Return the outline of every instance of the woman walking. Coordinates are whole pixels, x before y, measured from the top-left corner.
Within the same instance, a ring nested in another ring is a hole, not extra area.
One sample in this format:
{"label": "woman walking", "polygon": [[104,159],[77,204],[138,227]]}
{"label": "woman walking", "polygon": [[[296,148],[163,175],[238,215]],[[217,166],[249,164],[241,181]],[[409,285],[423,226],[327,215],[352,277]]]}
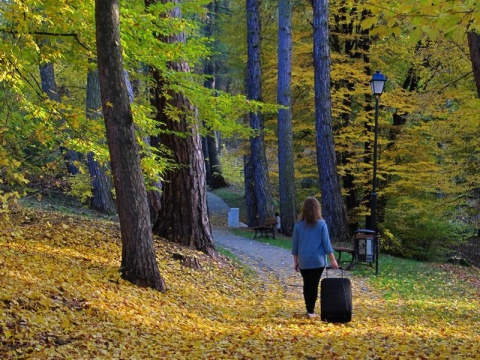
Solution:
{"label": "woman walking", "polygon": [[318,295],[318,288],[321,276],[326,263],[326,255],[329,256],[331,267],[337,269],[338,265],[333,252],[326,223],[322,218],[320,204],[315,197],[307,197],[304,202],[300,219],[294,226],[293,235],[292,252],[294,260],[294,269],[302,274],[303,282],[303,292],[307,314],[307,318],[314,318],[318,316],[315,312],[315,306]]}

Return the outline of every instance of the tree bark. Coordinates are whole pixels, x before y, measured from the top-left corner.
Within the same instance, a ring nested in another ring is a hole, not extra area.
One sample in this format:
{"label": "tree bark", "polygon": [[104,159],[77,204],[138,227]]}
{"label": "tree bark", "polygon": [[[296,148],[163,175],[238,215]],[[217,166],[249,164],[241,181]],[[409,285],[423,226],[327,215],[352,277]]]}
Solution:
{"label": "tree bark", "polygon": [[469,48],[470,52],[470,56],[474,77],[478,97],[480,98],[480,34],[470,30],[467,34]]}
{"label": "tree bark", "polygon": [[[149,185],[152,189],[147,190],[147,196],[151,223],[152,225],[156,224],[161,208],[162,189],[163,185],[160,179],[157,182]],[[151,136],[147,139],[144,140],[148,143],[154,148],[159,147],[159,140],[158,136]]]}
{"label": "tree bark", "polygon": [[[111,180],[106,172],[106,168],[102,166],[99,162],[95,160],[95,154],[90,151],[87,155],[87,162],[91,181],[92,193],[91,207],[96,210],[100,211],[107,214],[116,214],[116,205],[112,194],[113,186]],[[101,100],[99,79],[98,75],[98,71],[89,70],[87,76],[86,112],[87,119],[96,119],[101,117]]]}
{"label": "tree bark", "polygon": [[116,191],[122,241],[122,256],[121,267],[122,277],[137,285],[148,287],[162,291],[166,291],[166,285],[158,269],[153,243],[146,191],[140,164],[139,148],[136,139],[134,126],[124,74],[122,51],[120,44],[119,11],[118,0],[96,0],[95,4],[96,36],[99,74],[102,104],[115,187]]}
{"label": "tree bark", "polygon": [[206,139],[208,154],[211,178],[210,179],[209,185],[211,189],[217,189],[229,186],[228,185],[222,173],[222,169],[221,164],[219,157],[218,151],[217,136],[214,134],[210,135],[206,135]]}
{"label": "tree bark", "polygon": [[[211,189],[216,189],[229,186],[223,176],[220,160],[218,154],[218,148],[216,140],[215,132],[212,131],[204,137],[204,141],[202,141],[205,160],[207,185],[208,184]],[[216,67],[213,59],[207,59],[204,68],[204,75],[208,76],[204,83],[205,88],[214,89],[216,88],[215,76]],[[213,34],[212,28],[214,20],[218,14],[218,6],[213,7],[213,2],[209,6],[210,21],[205,30],[206,37],[210,38]]]}
{"label": "tree bark", "polygon": [[313,37],[314,45],[315,111],[316,144],[317,150],[317,164],[319,171],[323,215],[327,223],[332,241],[349,241],[349,234],[345,203],[342,195],[338,172],[336,166],[336,158],[332,127],[331,110],[330,75],[329,35],[328,26],[328,0],[313,0],[314,26],[314,33]]}
{"label": "tree bark", "polygon": [[54,65],[49,61],[48,63],[44,63],[40,65],[40,74],[42,91],[48,96],[48,98],[56,102],[61,102],[61,99],[55,79]]}
{"label": "tree bark", "polygon": [[[157,234],[173,242],[196,249],[212,256],[216,253],[213,243],[213,238],[208,215],[205,170],[201,147],[201,138],[196,131],[189,126],[183,115],[181,121],[164,118],[165,127],[172,131],[186,134],[185,139],[170,133],[165,133],[160,136],[162,145],[171,150],[174,155],[175,162],[181,167],[165,174],[165,180],[163,184],[162,203],[157,222],[154,229]],[[189,104],[182,94],[171,94],[173,103],[180,109],[182,105],[188,108]]]}
{"label": "tree bark", "polygon": [[[259,112],[249,114],[250,127],[258,132],[258,136],[250,137],[250,152],[245,169],[245,176],[246,198],[248,206],[248,212],[249,226],[252,226],[263,223],[266,219],[274,216],[274,209],[272,196],[270,190],[270,184],[266,157],[265,153],[264,136],[263,132],[264,128],[263,119]],[[251,100],[262,101],[261,80],[260,45],[260,31],[259,0],[246,0],[247,22],[247,63],[246,92],[247,99]],[[255,195],[253,199],[247,197]],[[256,210],[258,213],[251,213]]]}
{"label": "tree bark", "polygon": [[[153,68],[153,75],[155,87],[152,93],[152,104],[155,104],[157,111],[157,119],[162,127],[168,131],[162,131],[159,137],[161,144],[170,150],[179,168],[166,173],[163,185],[162,203],[158,219],[153,230],[159,235],[169,240],[198,250],[210,255],[216,255],[208,212],[206,185],[205,166],[201,140],[198,127],[198,118],[196,111],[182,93],[177,93],[169,89],[159,71]],[[183,62],[173,63],[167,65],[175,71],[189,73],[190,69],[187,63]],[[181,12],[177,0],[173,1],[161,0],[162,4],[171,3],[176,5],[169,15],[173,18],[181,18]],[[185,42],[185,33],[171,35],[160,40],[170,42]],[[177,118],[173,118],[168,113],[168,106],[179,110]],[[164,92],[168,92],[168,101],[165,97]],[[146,5],[151,5],[152,1],[146,1]],[[189,115],[194,121],[188,120]]]}
{"label": "tree bark", "polygon": [[206,183],[208,187],[210,184],[211,178],[211,174],[210,170],[208,145],[207,140],[207,136],[203,136],[202,139],[202,150],[204,158],[205,163],[205,167]]}
{"label": "tree bark", "polygon": [[291,72],[292,66],[291,62],[292,50],[291,18],[292,10],[292,5],[290,0],[279,0],[278,48],[278,74],[277,97],[278,104],[287,107],[286,109],[280,109],[278,115],[278,153],[279,175],[279,187],[281,230],[286,234],[292,234],[294,225],[297,218],[297,206],[295,188],[293,145],[291,97]]}

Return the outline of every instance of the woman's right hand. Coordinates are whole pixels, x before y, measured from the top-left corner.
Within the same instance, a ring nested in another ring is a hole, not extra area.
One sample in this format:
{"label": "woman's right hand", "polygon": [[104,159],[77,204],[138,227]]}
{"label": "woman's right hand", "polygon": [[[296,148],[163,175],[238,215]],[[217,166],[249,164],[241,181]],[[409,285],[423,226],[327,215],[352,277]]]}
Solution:
{"label": "woman's right hand", "polygon": [[329,256],[330,264],[333,269],[337,269],[339,268],[338,264],[334,255],[334,253],[330,253]]}

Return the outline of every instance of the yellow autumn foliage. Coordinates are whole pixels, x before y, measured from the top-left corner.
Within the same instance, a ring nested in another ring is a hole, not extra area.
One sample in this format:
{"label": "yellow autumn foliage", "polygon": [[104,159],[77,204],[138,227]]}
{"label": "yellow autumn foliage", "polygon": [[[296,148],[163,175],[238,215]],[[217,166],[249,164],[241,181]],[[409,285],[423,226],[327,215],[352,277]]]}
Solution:
{"label": "yellow autumn foliage", "polygon": [[[119,277],[121,248],[119,226],[114,222],[33,210],[18,210],[11,213],[10,221],[1,220],[0,235],[0,358],[5,359],[408,359],[474,359],[480,352],[478,288],[469,292],[459,292],[457,297],[431,302],[424,300],[384,300],[381,290],[374,290],[366,278],[353,277],[354,319],[346,325],[328,324],[304,318],[299,275],[283,286],[273,279],[266,283],[254,273],[221,258],[214,259],[156,238],[155,242],[160,270],[168,285],[168,291],[163,293],[134,286]],[[200,271],[183,266],[171,256],[174,252],[198,258],[201,265]],[[452,277],[445,277],[445,281],[452,281]]]}

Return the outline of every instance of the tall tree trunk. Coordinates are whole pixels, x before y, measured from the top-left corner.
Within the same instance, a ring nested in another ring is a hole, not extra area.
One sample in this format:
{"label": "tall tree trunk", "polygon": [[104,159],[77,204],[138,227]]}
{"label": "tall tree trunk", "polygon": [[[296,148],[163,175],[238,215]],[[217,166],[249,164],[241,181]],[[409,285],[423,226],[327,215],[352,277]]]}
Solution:
{"label": "tall tree trunk", "polygon": [[280,109],[278,115],[278,153],[279,175],[279,186],[280,208],[281,228],[284,233],[291,234],[297,217],[297,211],[295,185],[293,147],[291,96],[291,71],[292,67],[291,60],[292,44],[291,23],[292,5],[290,0],[279,0],[278,46],[278,74],[277,97],[278,104],[287,107],[286,109]]}
{"label": "tall tree trunk", "polygon": [[[95,154],[90,151],[87,155],[87,162],[91,181],[92,193],[91,207],[96,210],[109,214],[116,214],[116,205],[112,193],[113,186],[105,168],[99,162],[95,160]],[[101,117],[101,100],[99,79],[97,70],[89,70],[87,76],[86,112],[87,119],[96,119]]]}
{"label": "tall tree trunk", "polygon": [[[158,219],[159,213],[161,209],[162,187],[163,185],[160,179],[156,183],[150,184],[150,188],[147,192],[147,196],[149,208],[151,223],[153,225],[155,225]],[[151,136],[147,139],[145,139],[145,142],[150,144],[151,148],[158,148],[160,143],[158,136]]]}
{"label": "tall tree trunk", "polygon": [[48,98],[56,102],[61,102],[61,99],[55,79],[54,65],[49,61],[48,63],[42,63],[40,66],[40,75],[42,91],[48,96]]}
{"label": "tall tree trunk", "polygon": [[[253,205],[248,207],[250,226],[263,223],[266,219],[274,216],[274,209],[272,196],[270,190],[270,185],[266,158],[263,132],[264,128],[263,119],[260,113],[249,113],[250,127],[258,132],[258,136],[250,137],[250,152],[245,169],[246,197],[255,195],[254,199],[247,198],[247,204]],[[246,93],[247,99],[261,101],[262,97],[261,86],[260,39],[260,31],[259,0],[246,0],[247,22],[247,62]],[[251,213],[256,210],[258,213]]]}
{"label": "tall tree trunk", "polygon": [[328,19],[328,0],[313,0],[314,30],[313,40],[314,46],[315,102],[315,117],[317,160],[319,172],[322,201],[323,214],[328,226],[331,238],[335,241],[349,241],[348,224],[345,205],[341,190],[338,172],[336,166],[336,158],[332,127],[331,110],[330,77],[330,65]]}
{"label": "tall tree trunk", "polygon": [[218,152],[218,148],[217,137],[214,132],[212,135],[207,135],[206,140],[208,152],[209,163],[211,176],[209,185],[211,189],[217,189],[229,186],[228,185],[222,173],[222,170]]}
{"label": "tall tree trunk", "polygon": [[244,172],[245,194],[245,199],[247,211],[247,223],[250,227],[259,225],[257,202],[256,198],[255,189],[254,166],[252,158],[249,154],[244,156]]}
{"label": "tall tree trunk", "polygon": [[[207,183],[211,189],[216,189],[229,186],[223,176],[220,160],[218,154],[216,138],[215,132],[211,130],[210,134],[206,134],[204,141],[202,141],[205,160]],[[215,76],[216,68],[213,59],[207,59],[204,68],[204,74],[209,76],[204,83],[205,88],[214,89],[216,88]],[[209,6],[210,21],[205,31],[205,35],[209,38],[213,35],[212,24],[218,14],[218,6],[213,7],[213,2]]]}
{"label": "tall tree trunk", "polygon": [[[175,161],[181,167],[165,174],[165,181],[163,185],[162,203],[158,219],[154,227],[155,232],[173,242],[194,248],[210,255],[216,255],[208,213],[205,168],[201,139],[199,134],[198,123],[193,123],[187,119],[189,115],[197,122],[198,118],[196,111],[183,94],[165,89],[166,85],[159,71],[154,69],[153,73],[155,81],[152,103],[157,107],[157,118],[167,131],[162,131],[160,135],[160,142],[174,154]],[[187,63],[182,62],[168,64],[173,71],[189,73],[190,69]],[[181,19],[181,12],[177,0],[173,1],[161,0],[163,4],[172,3],[176,5],[169,15],[173,18]],[[186,41],[184,33],[172,34],[163,40],[171,43]],[[168,115],[168,106],[179,109],[178,118],[175,119]],[[162,94],[167,90],[169,100]],[[177,136],[178,132],[186,136]],[[146,5],[153,3],[147,0]]]}
{"label": "tall tree trunk", "polygon": [[139,147],[136,140],[135,131],[124,74],[124,69],[120,42],[119,15],[118,0],[96,0],[95,5],[96,37],[102,105],[116,193],[122,240],[122,256],[121,267],[122,277],[135,284],[163,291],[167,290],[166,285],[158,269],[153,243],[146,190],[140,164]]}
{"label": "tall tree trunk", "polygon": [[[165,133],[160,136],[162,145],[169,149],[174,155],[175,162],[180,165],[180,168],[167,172],[164,177],[161,207],[154,231],[159,235],[169,240],[201,251],[211,255],[215,254],[211,229],[208,214],[206,188],[205,166],[201,146],[201,138],[198,134],[197,129],[188,124],[184,114],[179,122],[165,117],[163,121],[166,128],[171,131],[186,134],[185,139],[170,133]],[[171,103],[183,111],[192,111],[190,105],[183,95],[171,93]]]}
{"label": "tall tree trunk", "polygon": [[470,30],[467,34],[471,62],[474,75],[474,79],[476,86],[478,96],[480,99],[480,34]]}
{"label": "tall tree trunk", "polygon": [[[152,225],[156,223],[161,206],[161,197],[162,183],[159,176],[158,180],[147,183],[147,198],[149,209],[151,223]],[[128,72],[124,72],[127,89],[132,103],[136,96],[137,97],[141,97],[140,88],[142,84],[142,80],[141,79],[148,75],[150,68],[148,65],[141,64],[136,71],[138,76],[131,82]],[[159,146],[158,137],[156,136],[148,136],[148,135],[143,138],[144,143],[149,145],[151,148],[155,148]],[[149,156],[147,153],[143,156]]]}
{"label": "tall tree trunk", "polygon": [[[42,91],[47,95],[49,99],[59,103],[61,102],[61,97],[56,83],[54,67],[53,63],[50,62],[41,64],[39,69],[41,81]],[[60,149],[64,157],[65,163],[67,170],[70,175],[75,175],[79,173],[79,169],[75,162],[81,161],[79,155],[76,151],[70,150],[63,146],[61,146]],[[42,42],[40,42],[40,47],[42,47]]]}
{"label": "tall tree trunk", "polygon": [[204,158],[205,163],[205,167],[206,183],[208,187],[210,185],[211,177],[209,158],[209,153],[208,149],[207,136],[203,136],[202,139],[202,150]]}

